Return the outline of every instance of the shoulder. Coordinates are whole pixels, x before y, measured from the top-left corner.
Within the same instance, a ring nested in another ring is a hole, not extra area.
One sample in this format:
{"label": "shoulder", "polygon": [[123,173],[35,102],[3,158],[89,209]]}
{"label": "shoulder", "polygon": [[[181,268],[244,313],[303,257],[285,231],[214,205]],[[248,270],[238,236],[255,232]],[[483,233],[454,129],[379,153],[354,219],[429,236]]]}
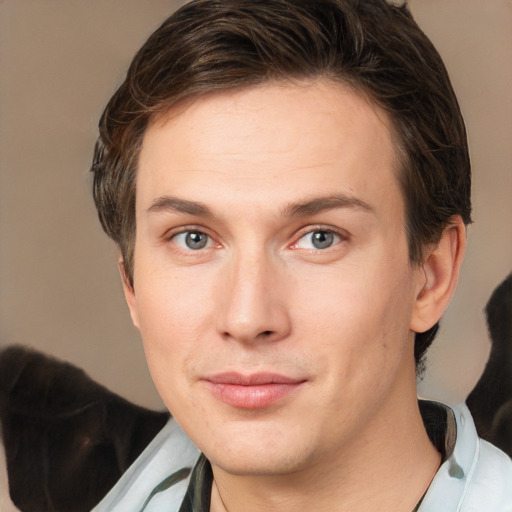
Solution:
{"label": "shoulder", "polygon": [[479,438],[477,459],[475,463],[474,472],[463,503],[465,508],[460,511],[469,512],[484,510],[491,510],[494,512],[512,512],[512,461],[505,453],[486,441]]}
{"label": "shoulder", "polygon": [[459,512],[480,512],[484,511],[501,512],[512,512],[512,461],[504,452],[478,437],[474,423],[469,411],[464,403],[447,409],[450,420],[447,430],[453,429],[456,437],[454,446],[435,476],[419,510],[421,512],[439,512],[439,510],[451,510]]}

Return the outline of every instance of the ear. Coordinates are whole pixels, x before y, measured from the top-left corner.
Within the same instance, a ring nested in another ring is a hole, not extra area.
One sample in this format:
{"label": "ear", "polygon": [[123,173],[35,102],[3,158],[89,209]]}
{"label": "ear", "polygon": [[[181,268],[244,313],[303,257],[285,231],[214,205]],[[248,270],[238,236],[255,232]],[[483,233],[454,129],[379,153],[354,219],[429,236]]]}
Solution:
{"label": "ear", "polygon": [[125,299],[127,303],[130,313],[132,321],[135,327],[139,330],[139,322],[137,309],[137,305],[134,288],[130,281],[127,274],[122,255],[119,255],[118,262],[118,266],[122,282]]}
{"label": "ear", "polygon": [[431,247],[425,255],[424,260],[418,269],[419,278],[417,294],[412,313],[410,329],[415,332],[424,332],[433,326],[441,317],[450,302],[456,287],[466,246],[466,228],[460,216],[454,216],[444,230],[438,242]]}

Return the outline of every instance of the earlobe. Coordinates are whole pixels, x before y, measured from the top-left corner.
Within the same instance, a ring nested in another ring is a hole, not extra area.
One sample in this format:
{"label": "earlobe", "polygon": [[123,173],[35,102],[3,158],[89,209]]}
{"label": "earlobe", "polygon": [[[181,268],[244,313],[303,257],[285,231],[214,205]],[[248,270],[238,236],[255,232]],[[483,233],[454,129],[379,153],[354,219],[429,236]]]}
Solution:
{"label": "earlobe", "polygon": [[419,276],[419,283],[411,320],[411,330],[415,332],[424,332],[434,325],[441,317],[450,302],[456,287],[466,245],[466,229],[460,216],[454,216],[445,228],[438,242],[428,251],[423,262],[418,270]]}
{"label": "earlobe", "polygon": [[125,299],[129,309],[132,321],[134,325],[138,330],[139,327],[139,322],[137,310],[136,300],[134,288],[130,281],[125,268],[123,257],[120,254],[118,261],[118,266],[122,282]]}

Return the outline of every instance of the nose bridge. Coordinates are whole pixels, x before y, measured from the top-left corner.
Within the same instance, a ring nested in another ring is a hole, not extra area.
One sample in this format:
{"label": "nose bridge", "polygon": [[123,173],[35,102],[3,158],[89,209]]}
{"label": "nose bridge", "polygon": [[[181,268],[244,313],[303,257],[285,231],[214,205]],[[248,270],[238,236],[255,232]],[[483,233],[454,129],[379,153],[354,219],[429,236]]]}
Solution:
{"label": "nose bridge", "polygon": [[235,339],[242,342],[253,342],[259,340],[279,340],[289,332],[289,320],[283,296],[283,290],[280,285],[282,270],[276,258],[261,245],[252,244],[243,248],[239,248],[232,254],[227,271],[227,281],[224,288],[221,292],[222,298],[219,305],[220,309],[219,313],[220,319],[219,329],[224,337]]}

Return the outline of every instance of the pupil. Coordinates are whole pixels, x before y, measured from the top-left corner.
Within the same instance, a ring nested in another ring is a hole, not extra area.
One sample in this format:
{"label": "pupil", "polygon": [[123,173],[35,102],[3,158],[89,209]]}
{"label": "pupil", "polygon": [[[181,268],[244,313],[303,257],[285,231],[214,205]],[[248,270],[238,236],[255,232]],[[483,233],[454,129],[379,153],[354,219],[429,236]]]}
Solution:
{"label": "pupil", "polygon": [[321,231],[313,233],[312,242],[315,248],[319,249],[323,249],[331,246],[333,242],[333,234],[328,232]]}
{"label": "pupil", "polygon": [[191,232],[186,235],[186,244],[189,248],[194,249],[201,249],[205,247],[207,242],[207,238],[204,233],[196,232]]}

